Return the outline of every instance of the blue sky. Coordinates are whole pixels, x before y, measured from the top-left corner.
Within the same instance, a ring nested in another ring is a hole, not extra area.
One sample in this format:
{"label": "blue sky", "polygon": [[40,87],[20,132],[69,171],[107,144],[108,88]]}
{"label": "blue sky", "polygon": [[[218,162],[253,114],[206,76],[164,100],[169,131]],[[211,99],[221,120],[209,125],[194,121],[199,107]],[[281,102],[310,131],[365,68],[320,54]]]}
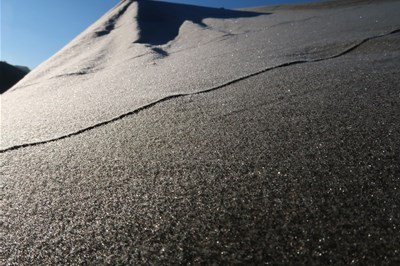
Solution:
{"label": "blue sky", "polygon": [[[1,59],[12,64],[23,65],[33,68],[54,54],[111,8],[117,4],[120,0],[1,0],[0,5],[1,23],[1,40],[0,55]],[[236,8],[252,6],[258,6],[282,3],[293,3],[315,1],[317,0],[200,0],[171,0],[170,2],[182,3],[215,7]]]}

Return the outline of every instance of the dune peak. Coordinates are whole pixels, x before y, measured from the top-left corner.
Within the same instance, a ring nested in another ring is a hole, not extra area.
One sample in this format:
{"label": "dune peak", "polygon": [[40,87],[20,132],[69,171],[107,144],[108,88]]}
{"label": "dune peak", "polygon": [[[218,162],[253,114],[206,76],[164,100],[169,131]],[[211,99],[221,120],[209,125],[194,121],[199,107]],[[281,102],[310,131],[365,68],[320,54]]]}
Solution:
{"label": "dune peak", "polygon": [[208,26],[202,21],[207,18],[228,19],[246,17],[253,17],[260,14],[255,12],[230,10],[222,8],[214,8],[191,5],[183,4],[169,3],[160,1],[144,0],[122,0],[119,5],[126,4],[120,10],[108,19],[101,30],[96,31],[96,36],[99,37],[109,34],[115,27],[118,20],[127,10],[131,4],[135,4],[137,8],[135,20],[137,24],[138,39],[133,42],[150,45],[163,45],[173,40],[178,36],[180,28],[186,20],[206,28]]}
{"label": "dune peak", "polygon": [[138,8],[137,20],[139,32],[139,38],[134,42],[153,45],[163,45],[173,40],[178,36],[180,28],[186,20],[206,28],[208,26],[202,21],[207,18],[228,19],[243,17],[253,17],[259,15],[259,13],[243,11],[237,11],[220,8],[213,8],[190,5],[182,4],[177,4],[158,1],[144,0],[137,0]]}

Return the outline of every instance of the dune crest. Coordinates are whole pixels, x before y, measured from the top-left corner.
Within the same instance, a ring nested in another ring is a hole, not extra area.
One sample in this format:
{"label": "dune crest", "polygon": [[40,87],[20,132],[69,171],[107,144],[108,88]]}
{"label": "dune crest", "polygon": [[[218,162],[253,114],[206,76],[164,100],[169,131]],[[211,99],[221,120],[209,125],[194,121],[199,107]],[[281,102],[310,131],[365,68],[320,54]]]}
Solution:
{"label": "dune crest", "polygon": [[38,82],[42,77],[45,79],[58,77],[89,74],[119,63],[127,56],[135,58],[156,54],[149,59],[167,56],[167,51],[160,47],[178,38],[180,33],[184,36],[189,31],[181,31],[183,25],[187,22],[191,22],[202,28],[212,29],[202,21],[209,18],[224,19],[243,18],[259,16],[261,13],[212,8],[147,0],[126,0],[121,2],[88,28],[52,57],[34,70],[24,81],[20,86],[11,90],[17,90]]}
{"label": "dune crest", "polygon": [[142,0],[138,0],[134,2],[138,4],[137,25],[138,23],[139,37],[134,43],[140,43],[152,45],[163,45],[175,39],[179,35],[179,30],[185,21],[190,21],[202,27],[207,27],[209,26],[202,21],[207,18],[226,19],[249,17],[254,17],[261,14],[253,12],[231,10],[188,5],[177,4],[164,2]]}

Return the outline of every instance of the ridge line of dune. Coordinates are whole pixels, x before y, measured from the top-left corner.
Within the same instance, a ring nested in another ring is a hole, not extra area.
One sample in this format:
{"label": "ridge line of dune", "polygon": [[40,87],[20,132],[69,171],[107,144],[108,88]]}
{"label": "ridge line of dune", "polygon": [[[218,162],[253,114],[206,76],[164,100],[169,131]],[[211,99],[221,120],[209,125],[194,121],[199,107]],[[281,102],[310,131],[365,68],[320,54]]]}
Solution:
{"label": "ridge line of dune", "polygon": [[221,85],[216,86],[205,90],[195,92],[187,93],[182,93],[170,95],[123,114],[113,118],[93,125],[76,131],[62,136],[47,140],[27,143],[16,145],[0,150],[0,154],[3,153],[23,148],[45,144],[61,140],[78,135],[91,130],[114,122],[122,119],[128,116],[136,114],[144,110],[152,107],[158,104],[171,99],[187,96],[194,95],[211,92],[255,76],[276,69],[298,64],[309,63],[324,61],[334,59],[347,54],[353,51],[365,43],[371,40],[379,38],[388,36],[400,32],[400,28],[386,33],[366,38],[355,44],[351,46],[343,51],[331,56],[327,57],[314,59],[304,60],[298,60],[285,63],[275,66],[269,67],[253,73],[238,78],[227,82]]}
{"label": "ridge line of dune", "polygon": [[[115,28],[115,26],[118,20],[127,10],[134,1],[126,1],[127,2],[125,6],[122,7],[119,11],[106,21],[107,22],[103,25],[104,27],[103,29],[95,32],[97,38],[98,37],[102,37],[102,36],[110,34]],[[123,4],[125,2],[123,1],[122,1],[114,8],[116,8]]]}

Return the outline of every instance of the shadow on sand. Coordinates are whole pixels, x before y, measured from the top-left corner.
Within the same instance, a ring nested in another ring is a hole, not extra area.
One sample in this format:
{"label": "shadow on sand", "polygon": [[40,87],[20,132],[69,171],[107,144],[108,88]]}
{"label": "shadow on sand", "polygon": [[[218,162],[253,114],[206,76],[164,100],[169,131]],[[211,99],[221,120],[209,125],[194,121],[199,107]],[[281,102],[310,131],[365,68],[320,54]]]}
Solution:
{"label": "shadow on sand", "polygon": [[160,1],[142,0],[137,0],[138,10],[137,19],[139,31],[140,31],[138,40],[134,41],[137,43],[152,45],[163,45],[174,39],[178,36],[180,28],[185,21],[190,21],[204,27],[208,27],[202,21],[207,18],[226,19],[249,17],[253,17],[267,14],[245,11],[239,11],[223,9],[203,7],[190,5],[169,3]]}

